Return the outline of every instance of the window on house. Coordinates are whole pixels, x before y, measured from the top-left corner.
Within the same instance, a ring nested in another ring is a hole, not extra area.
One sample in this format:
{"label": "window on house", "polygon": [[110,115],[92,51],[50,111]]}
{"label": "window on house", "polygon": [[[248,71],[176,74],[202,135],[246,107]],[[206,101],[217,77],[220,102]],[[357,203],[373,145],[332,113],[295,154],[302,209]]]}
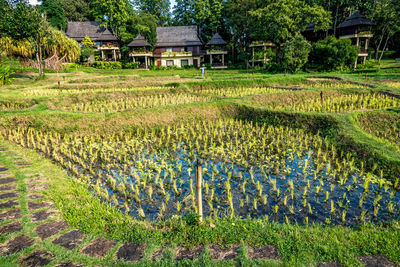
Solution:
{"label": "window on house", "polygon": [[166,50],[166,52],[172,52],[173,51],[172,47],[167,47]]}
{"label": "window on house", "polygon": [[188,60],[181,60],[181,66],[184,66],[189,64]]}
{"label": "window on house", "polygon": [[172,60],[167,60],[166,63],[167,66],[173,66],[174,65],[174,61]]}

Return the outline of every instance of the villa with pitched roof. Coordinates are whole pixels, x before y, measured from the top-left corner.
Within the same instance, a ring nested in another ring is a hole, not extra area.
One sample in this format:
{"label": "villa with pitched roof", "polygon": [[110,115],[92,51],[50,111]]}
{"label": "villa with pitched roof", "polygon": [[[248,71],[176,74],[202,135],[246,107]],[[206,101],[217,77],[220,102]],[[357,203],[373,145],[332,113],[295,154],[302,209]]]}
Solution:
{"label": "villa with pitched roof", "polygon": [[[206,47],[210,48],[208,54],[203,49],[203,43],[199,36],[199,34],[197,26],[173,26],[169,27],[157,27],[157,41],[154,49],[140,34],[128,45],[131,50],[130,55],[133,59],[134,62],[139,62],[139,66],[146,69],[150,64],[154,64],[156,66],[162,66],[166,67],[171,66],[183,67],[187,65],[199,67],[201,63],[203,63],[206,55],[210,56],[210,62],[211,66],[219,67],[226,66],[225,55],[227,53],[225,47],[226,43],[219,35],[215,35],[206,46]],[[218,51],[211,52],[212,47],[217,47]],[[216,61],[212,61],[214,57]]]}
{"label": "villa with pitched roof", "polygon": [[[372,27],[376,25],[370,20],[360,13],[356,12],[346,19],[343,23],[339,24],[337,28],[338,30],[338,35],[340,39],[350,39],[352,42],[352,44],[360,47],[360,51],[358,55],[359,58],[363,58],[364,64],[368,55],[368,51],[369,41],[373,36],[372,31]],[[357,60],[355,63],[355,68],[357,65]]]}
{"label": "villa with pitched roof", "polygon": [[101,56],[102,60],[107,61],[115,61],[119,60],[121,56],[120,51],[120,45],[117,38],[113,34],[108,28],[102,26],[102,22],[89,21],[81,22],[75,22],[69,21],[67,24],[67,28],[66,35],[70,38],[80,43],[85,37],[89,37],[95,44],[95,48],[100,51]]}

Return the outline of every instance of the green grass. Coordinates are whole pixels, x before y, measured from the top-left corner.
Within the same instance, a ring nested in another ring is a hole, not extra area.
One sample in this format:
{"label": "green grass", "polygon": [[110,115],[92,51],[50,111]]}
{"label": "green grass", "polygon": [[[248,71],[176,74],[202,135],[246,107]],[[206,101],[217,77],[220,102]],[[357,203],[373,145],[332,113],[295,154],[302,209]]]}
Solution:
{"label": "green grass", "polygon": [[[34,163],[32,167],[20,170],[15,168],[9,156],[0,153],[0,163],[12,168],[16,175],[22,203],[26,203],[26,190],[23,180],[31,174],[40,174],[48,178],[50,186],[47,197],[55,202],[63,217],[73,226],[88,234],[88,238],[76,250],[66,251],[48,241],[40,242],[33,247],[11,257],[0,257],[0,266],[13,266],[17,258],[35,249],[46,249],[58,256],[53,265],[65,259],[91,266],[97,265],[180,266],[232,266],[236,265],[251,266],[313,266],[320,262],[336,261],[346,266],[362,266],[356,256],[381,253],[400,265],[400,230],[398,221],[388,225],[362,225],[353,228],[327,225],[315,225],[307,226],[280,224],[271,221],[240,219],[220,219],[213,223],[216,227],[211,227],[209,222],[199,225],[188,225],[184,217],[164,222],[139,222],[123,214],[91,194],[87,186],[71,176],[63,169],[38,153],[1,140],[1,145]],[[199,69],[157,71],[131,70],[98,70],[91,68],[81,68],[63,73],[48,73],[45,79],[35,80],[36,74],[23,72],[15,75],[13,83],[1,88],[0,101],[26,102],[39,105],[31,109],[0,112],[0,127],[30,126],[39,129],[53,130],[62,133],[82,134],[118,132],[138,127],[152,128],[194,120],[212,120],[224,117],[255,121],[261,123],[302,128],[321,135],[345,152],[350,152],[361,161],[365,161],[370,170],[377,164],[376,175],[382,170],[385,177],[391,180],[400,174],[400,154],[390,142],[380,139],[365,131],[356,118],[367,113],[363,112],[337,114],[306,112],[274,111],[250,101],[251,97],[219,99],[211,102],[153,108],[149,109],[114,113],[96,113],[88,114],[58,110],[57,103],[63,102],[67,103],[82,99],[77,97],[69,99],[67,94],[34,97],[25,95],[31,90],[56,90],[59,80],[66,90],[74,86],[80,89],[95,87],[119,88],[124,84],[131,83],[131,90],[137,90],[135,85],[160,83],[160,91],[175,90],[196,94],[200,88],[223,89],[234,87],[277,86],[302,86],[310,75],[335,76],[376,85],[377,89],[341,89],[347,92],[388,90],[398,93],[400,89],[387,85],[386,80],[400,80],[400,64],[384,59],[380,69],[369,70],[365,81],[365,72],[273,74],[260,70],[208,70],[204,80],[199,77]],[[243,249],[237,261],[212,262],[206,249],[199,260],[193,261],[175,261],[170,258],[155,264],[146,260],[137,264],[127,264],[115,261],[116,247],[103,259],[95,259],[75,252],[99,235],[122,242],[147,243],[153,249],[165,244],[180,245],[192,247],[217,243],[228,244],[265,245],[270,244],[278,248],[281,261],[262,261],[248,260]],[[26,216],[27,211],[23,210],[24,231],[33,236],[35,224],[30,223]],[[305,87],[306,91],[319,91],[322,89]],[[8,240],[11,236],[0,236],[0,241]],[[14,67],[18,69],[18,63],[13,61]]]}

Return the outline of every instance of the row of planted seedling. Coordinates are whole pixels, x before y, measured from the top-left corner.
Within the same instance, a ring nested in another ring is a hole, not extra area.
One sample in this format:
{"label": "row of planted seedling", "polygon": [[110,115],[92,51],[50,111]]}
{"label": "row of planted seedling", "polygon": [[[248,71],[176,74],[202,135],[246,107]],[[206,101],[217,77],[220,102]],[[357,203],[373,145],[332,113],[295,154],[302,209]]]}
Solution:
{"label": "row of planted seedling", "polygon": [[160,91],[164,90],[167,91],[172,89],[172,87],[157,87],[149,86],[147,87],[142,87],[128,88],[120,87],[110,88],[88,89],[59,89],[53,88],[55,89],[47,89],[43,88],[24,90],[22,93],[23,96],[35,97],[50,96],[66,95],[81,94],[90,94],[105,93],[122,92],[126,92],[149,91]]}
{"label": "row of planted seedling", "polygon": [[18,103],[11,102],[7,102],[3,101],[5,102],[0,102],[0,111],[13,111],[28,108],[26,107],[30,107],[29,106],[28,104]]}
{"label": "row of planted seedling", "polygon": [[395,113],[381,112],[370,112],[359,114],[354,117],[363,130],[370,134],[371,134],[385,142],[386,142],[393,146],[396,150],[400,152],[400,115]]}
{"label": "row of planted seedling", "polygon": [[196,211],[196,193],[194,178],[194,161],[199,158],[203,167],[204,214],[211,218],[224,217],[228,218],[241,217],[263,218],[288,223],[329,223],[350,225],[370,221],[390,221],[398,218],[400,195],[393,189],[399,185],[398,177],[392,182],[365,172],[361,162],[358,169],[353,155],[340,152],[317,134],[311,134],[299,129],[261,125],[235,120],[226,120],[194,122],[157,129],[137,129],[133,131],[104,136],[100,135],[86,136],[64,135],[53,132],[44,132],[28,128],[7,129],[3,131],[4,137],[25,147],[37,149],[60,164],[81,180],[91,185],[94,193],[108,203],[138,219],[152,220],[169,218],[174,215],[180,215],[190,210]]}
{"label": "row of planted seedling", "polygon": [[311,88],[330,89],[358,89],[367,88],[369,87],[360,83],[346,81],[333,79],[321,79],[309,78],[307,82],[305,83],[304,83],[303,87]]}
{"label": "row of planted seedling", "polygon": [[340,113],[350,111],[384,109],[400,106],[400,100],[392,97],[377,93],[339,94],[331,95],[333,94],[327,94],[322,90],[322,94],[313,92],[307,95],[300,93],[282,95],[260,96],[256,96],[251,100],[257,103],[261,104],[268,108],[276,110],[287,110],[299,112],[319,112]]}
{"label": "row of planted seedling", "polygon": [[212,100],[212,97],[194,95],[185,93],[166,93],[164,94],[159,94],[140,96],[125,96],[115,99],[109,99],[99,100],[95,98],[91,100],[86,102],[76,103],[71,105],[63,106],[62,109],[67,110],[78,112],[117,112],[127,110],[131,110],[171,105],[189,104],[190,103],[203,102]]}
{"label": "row of planted seedling", "polygon": [[282,89],[271,87],[231,87],[227,88],[218,88],[202,89],[196,90],[197,93],[222,97],[241,97],[250,95],[261,94],[287,93],[291,92],[291,90],[285,90],[283,87]]}

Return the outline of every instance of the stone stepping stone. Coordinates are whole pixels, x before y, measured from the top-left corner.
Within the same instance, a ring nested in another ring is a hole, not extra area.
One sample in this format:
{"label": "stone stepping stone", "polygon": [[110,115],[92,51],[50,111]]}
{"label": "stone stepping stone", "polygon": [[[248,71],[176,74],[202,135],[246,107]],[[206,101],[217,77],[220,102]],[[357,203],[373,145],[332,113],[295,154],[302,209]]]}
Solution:
{"label": "stone stepping stone", "polygon": [[54,222],[49,222],[38,226],[35,230],[36,232],[42,240],[43,240],[58,233],[63,230],[69,227],[68,223],[64,221],[58,221]]}
{"label": "stone stepping stone", "polygon": [[42,250],[39,250],[35,251],[29,255],[20,259],[20,262],[21,266],[44,266],[50,263],[55,257],[53,254],[47,251]]}
{"label": "stone stepping stone", "polygon": [[147,245],[139,245],[132,243],[127,243],[129,244],[125,244],[120,247],[117,253],[117,259],[127,261],[131,261],[136,262],[140,261],[143,257],[144,252],[147,247]]}
{"label": "stone stepping stone", "polygon": [[25,235],[21,235],[12,239],[5,243],[0,245],[0,255],[7,255],[15,253],[20,251],[34,244],[34,240],[29,237]]}
{"label": "stone stepping stone", "polygon": [[5,167],[0,167],[0,172],[4,172],[9,170],[9,168]]}
{"label": "stone stepping stone", "polygon": [[175,259],[178,260],[188,259],[192,260],[199,257],[201,254],[203,250],[203,247],[199,246],[199,247],[192,249],[185,248],[181,247],[178,247],[175,255],[176,255]]}
{"label": "stone stepping stone", "polygon": [[84,265],[83,264],[79,264],[70,262],[63,262],[61,263],[56,265],[56,267],[84,267]]}
{"label": "stone stepping stone", "polygon": [[16,200],[9,200],[9,201],[1,203],[0,204],[0,209],[9,208],[15,207],[15,206],[19,204],[20,203]]}
{"label": "stone stepping stone", "polygon": [[41,191],[48,190],[49,188],[49,187],[47,183],[44,183],[40,184],[32,184],[28,185],[28,190],[31,191]]}
{"label": "stone stepping stone", "polygon": [[85,247],[81,252],[92,257],[104,257],[112,247],[114,247],[117,242],[108,240],[102,237],[100,237]]}
{"label": "stone stepping stone", "polygon": [[278,260],[279,258],[278,250],[277,250],[275,246],[269,245],[265,246],[253,248],[251,247],[247,247],[247,252],[248,258],[253,259],[271,259]]}
{"label": "stone stepping stone", "polygon": [[14,182],[16,182],[16,178],[14,177],[10,177],[8,178],[4,178],[0,179],[0,185],[6,184]]}
{"label": "stone stepping stone", "polygon": [[82,243],[83,239],[83,234],[80,230],[76,229],[73,230],[62,235],[53,241],[52,243],[55,244],[59,245],[69,250],[71,250],[73,249],[81,243]]}
{"label": "stone stepping stone", "polygon": [[367,255],[363,256],[359,256],[358,258],[360,262],[364,264],[364,266],[369,267],[399,267],[395,263],[390,260],[385,256],[381,255]]}
{"label": "stone stepping stone", "polygon": [[18,197],[18,193],[16,192],[8,192],[10,193],[6,193],[0,194],[0,200],[3,199],[14,198]]}
{"label": "stone stepping stone", "polygon": [[317,267],[342,267],[344,266],[337,262],[322,262],[318,264]]}
{"label": "stone stepping stone", "polygon": [[56,211],[57,210],[51,209],[53,210],[45,210],[37,212],[30,214],[31,220],[31,221],[35,223],[38,222],[46,220],[54,216],[51,215],[54,215]]}
{"label": "stone stepping stone", "polygon": [[1,173],[0,174],[0,178],[8,177],[11,176],[11,173],[7,172],[3,172]]}
{"label": "stone stepping stone", "polygon": [[[10,184],[6,185],[0,186],[0,192],[3,191],[17,190],[15,189],[17,188],[15,184]],[[2,180],[4,180],[3,178]]]}
{"label": "stone stepping stone", "polygon": [[229,248],[225,248],[220,246],[221,245],[213,244],[212,246],[211,244],[209,248],[211,259],[216,260],[231,260],[235,259],[237,255],[237,251],[239,247],[238,245],[233,245]]}
{"label": "stone stepping stone", "polygon": [[9,224],[5,225],[1,227],[0,228],[0,234],[2,234],[6,235],[12,233],[18,232],[22,230],[23,229],[22,225],[20,221],[16,221]]}
{"label": "stone stepping stone", "polygon": [[37,194],[36,194],[30,194],[32,195],[28,195],[28,199],[31,200],[41,199],[45,196]]}
{"label": "stone stepping stone", "polygon": [[44,182],[48,182],[46,181],[48,180],[43,177],[36,177],[28,179],[25,182],[28,184],[37,183]]}
{"label": "stone stepping stone", "polygon": [[42,202],[28,202],[28,206],[29,210],[34,210],[44,208],[48,208],[53,206],[54,204],[53,202],[49,201],[44,201]]}
{"label": "stone stepping stone", "polygon": [[15,210],[10,210],[0,213],[0,221],[12,220],[13,219],[20,218],[21,216],[21,214],[20,209],[13,209]]}
{"label": "stone stepping stone", "polygon": [[30,166],[33,165],[32,163],[24,161],[19,160],[15,160],[14,162],[15,166],[20,167]]}
{"label": "stone stepping stone", "polygon": [[164,255],[163,253],[163,249],[159,249],[155,251],[151,254],[150,259],[150,260],[154,261],[158,261],[162,259]]}

